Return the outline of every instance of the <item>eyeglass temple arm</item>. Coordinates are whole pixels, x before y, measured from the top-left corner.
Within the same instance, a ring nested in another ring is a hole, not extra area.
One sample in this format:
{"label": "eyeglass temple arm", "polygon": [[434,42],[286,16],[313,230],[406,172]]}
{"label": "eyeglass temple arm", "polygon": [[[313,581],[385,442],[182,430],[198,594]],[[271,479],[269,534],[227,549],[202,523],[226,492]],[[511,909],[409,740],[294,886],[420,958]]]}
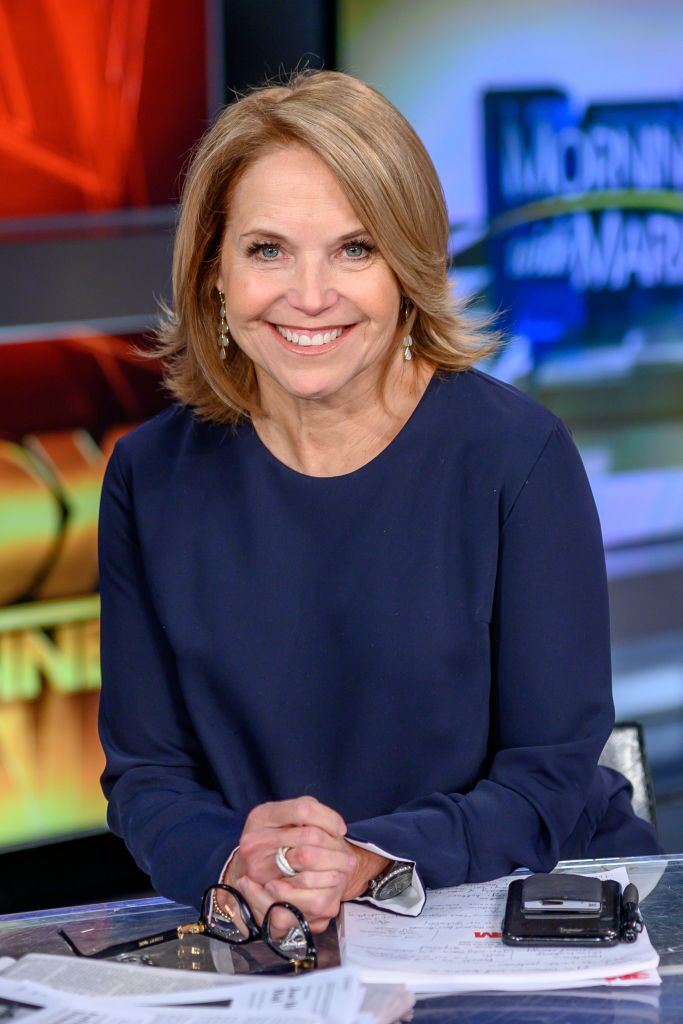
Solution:
{"label": "eyeglass temple arm", "polygon": [[194,923],[189,925],[181,925],[157,934],[112,945],[93,953],[84,953],[78,948],[73,940],[63,929],[59,929],[58,933],[76,956],[83,958],[101,958],[112,957],[124,953],[144,949],[166,942],[180,939],[187,934],[201,934],[205,929],[201,923]]}
{"label": "eyeglass temple arm", "polygon": [[284,960],[281,964],[261,965],[256,968],[249,971],[249,975],[253,974],[274,975],[297,975],[316,966],[311,961],[298,961],[290,960],[286,962]]}

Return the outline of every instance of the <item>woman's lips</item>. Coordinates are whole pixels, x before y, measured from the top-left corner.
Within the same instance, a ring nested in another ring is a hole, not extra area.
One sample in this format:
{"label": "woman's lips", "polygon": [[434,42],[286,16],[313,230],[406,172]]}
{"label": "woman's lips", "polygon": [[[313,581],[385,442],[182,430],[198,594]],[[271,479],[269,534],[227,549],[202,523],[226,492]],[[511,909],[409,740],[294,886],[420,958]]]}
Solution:
{"label": "woman's lips", "polygon": [[[310,356],[323,354],[331,351],[344,341],[355,324],[331,326],[319,328],[299,328],[267,322],[276,338],[286,350],[302,355]],[[281,333],[284,329],[291,335],[296,334],[298,341],[289,340]],[[319,340],[327,335],[334,335],[329,341]],[[310,339],[302,342],[301,338]]]}

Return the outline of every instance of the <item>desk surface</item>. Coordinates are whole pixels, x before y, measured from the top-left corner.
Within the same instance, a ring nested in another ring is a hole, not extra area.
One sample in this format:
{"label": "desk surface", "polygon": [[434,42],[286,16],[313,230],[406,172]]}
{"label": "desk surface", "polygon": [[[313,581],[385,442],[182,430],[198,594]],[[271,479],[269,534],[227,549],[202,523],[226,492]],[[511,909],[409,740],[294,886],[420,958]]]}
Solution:
{"label": "desk surface", "polygon": [[[660,954],[661,988],[645,987],[618,990],[603,988],[533,994],[483,993],[446,996],[419,1002],[415,1014],[416,1024],[570,1024],[610,1024],[627,1021],[631,1024],[680,1024],[683,1020],[683,855],[595,862],[591,861],[563,862],[561,870],[605,869],[623,865],[640,891],[643,910],[652,942]],[[0,954],[16,957],[28,952],[69,953],[56,930],[64,927],[86,951],[195,920],[196,912],[164,899],[155,898],[59,909],[23,914],[0,916]],[[232,972],[229,947],[200,936],[188,941],[167,943],[148,952],[147,956],[154,965]],[[322,964],[333,963],[337,946],[331,930],[319,944]],[[248,948],[257,957],[260,943]]]}

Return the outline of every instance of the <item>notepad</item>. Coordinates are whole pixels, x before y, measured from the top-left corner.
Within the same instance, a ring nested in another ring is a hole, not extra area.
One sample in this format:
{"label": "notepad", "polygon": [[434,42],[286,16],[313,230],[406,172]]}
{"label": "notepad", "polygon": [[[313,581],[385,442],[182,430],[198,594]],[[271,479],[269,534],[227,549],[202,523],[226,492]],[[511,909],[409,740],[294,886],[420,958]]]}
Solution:
{"label": "notepad", "polygon": [[[342,963],[358,967],[365,982],[387,982],[399,978],[416,993],[499,990],[528,991],[606,985],[661,984],[656,968],[660,959],[645,930],[634,943],[605,948],[514,948],[502,944],[501,930],[508,885],[515,875],[487,882],[429,891],[425,908],[418,919],[380,912],[363,904],[345,904],[340,933]],[[591,874],[592,878],[613,879],[624,886],[629,882],[625,868]]]}

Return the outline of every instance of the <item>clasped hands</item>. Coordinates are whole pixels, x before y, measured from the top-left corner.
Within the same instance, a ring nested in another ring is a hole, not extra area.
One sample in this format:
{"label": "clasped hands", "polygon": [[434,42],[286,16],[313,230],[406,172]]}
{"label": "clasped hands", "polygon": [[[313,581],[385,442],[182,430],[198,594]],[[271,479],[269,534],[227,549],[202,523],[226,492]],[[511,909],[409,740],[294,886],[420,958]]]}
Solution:
{"label": "clasped hands", "polygon": [[[227,867],[222,880],[238,889],[250,905],[259,924],[272,902],[285,901],[295,904],[306,917],[314,933],[322,933],[337,915],[343,901],[356,898],[366,890],[369,881],[381,872],[389,863],[386,858],[351,844],[345,838],[346,824],[337,812],[310,796],[295,799],[265,803],[254,808],[247,817],[238,849]],[[275,854],[279,847],[288,847],[287,861],[298,874],[284,878],[275,863]]]}

